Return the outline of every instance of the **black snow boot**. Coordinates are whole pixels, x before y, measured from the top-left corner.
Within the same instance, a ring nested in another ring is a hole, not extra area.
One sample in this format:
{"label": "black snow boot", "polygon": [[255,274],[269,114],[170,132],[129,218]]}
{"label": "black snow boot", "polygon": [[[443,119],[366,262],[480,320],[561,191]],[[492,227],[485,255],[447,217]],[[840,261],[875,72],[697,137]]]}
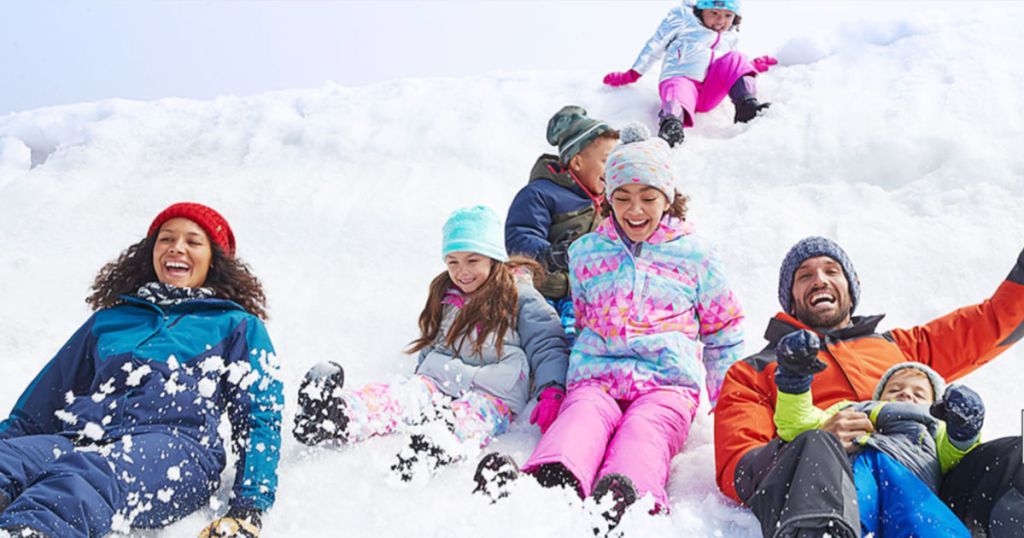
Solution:
{"label": "black snow boot", "polygon": [[491,499],[492,503],[500,499],[508,496],[511,484],[518,479],[520,472],[518,466],[512,457],[498,452],[493,452],[486,455],[478,464],[474,477],[476,487],[473,492],[482,494]]}
{"label": "black snow boot", "polygon": [[622,474],[614,473],[602,477],[595,485],[592,495],[595,501],[599,503],[610,494],[613,506],[600,514],[608,524],[606,529],[594,528],[596,534],[606,533],[618,525],[627,508],[637,501],[637,493],[635,487],[630,478]]}
{"label": "black snow boot", "polygon": [[296,439],[305,444],[312,446],[326,440],[345,440],[348,421],[345,402],[341,397],[341,392],[344,382],[344,369],[336,362],[323,362],[316,365],[308,371],[300,385],[298,397],[299,410],[296,415],[293,433]]}
{"label": "black snow boot", "polygon": [[0,529],[0,531],[4,531],[8,533],[11,538],[50,538],[49,535],[35,529],[20,525]]}
{"label": "black snow boot", "polygon": [[409,437],[407,446],[397,454],[397,461],[390,468],[397,478],[403,482],[411,482],[418,475],[422,473],[429,475],[439,468],[455,462],[456,458],[451,455],[441,446],[429,437],[423,434],[413,434]]}
{"label": "black snow boot", "polygon": [[734,123],[747,123],[759,115],[763,111],[770,107],[771,103],[761,103],[753,96],[743,100],[734,102],[735,110]]}
{"label": "black snow boot", "polygon": [[578,479],[561,463],[550,463],[539,466],[532,474],[540,485],[546,488],[559,487],[569,487],[580,493],[580,487]]}
{"label": "black snow boot", "polygon": [[666,141],[672,148],[684,141],[684,130],[682,121],[678,118],[672,115],[667,115],[661,119],[660,123],[658,136]]}

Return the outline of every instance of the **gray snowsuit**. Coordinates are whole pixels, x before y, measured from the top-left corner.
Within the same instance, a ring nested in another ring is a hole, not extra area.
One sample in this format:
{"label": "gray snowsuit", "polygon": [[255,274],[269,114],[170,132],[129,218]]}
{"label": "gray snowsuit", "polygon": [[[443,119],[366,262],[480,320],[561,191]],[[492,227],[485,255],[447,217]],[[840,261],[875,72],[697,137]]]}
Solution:
{"label": "gray snowsuit", "polygon": [[420,351],[416,373],[434,379],[444,393],[456,398],[470,390],[477,390],[501,399],[515,415],[521,413],[528,401],[546,387],[554,385],[564,386],[568,362],[568,344],[557,314],[530,281],[517,282],[518,302],[518,314],[513,330],[509,330],[504,337],[501,357],[497,355],[495,334],[490,334],[480,353],[472,353],[472,343],[463,338],[451,349],[445,343],[445,339],[460,309],[454,304],[445,304],[438,337],[432,345]]}

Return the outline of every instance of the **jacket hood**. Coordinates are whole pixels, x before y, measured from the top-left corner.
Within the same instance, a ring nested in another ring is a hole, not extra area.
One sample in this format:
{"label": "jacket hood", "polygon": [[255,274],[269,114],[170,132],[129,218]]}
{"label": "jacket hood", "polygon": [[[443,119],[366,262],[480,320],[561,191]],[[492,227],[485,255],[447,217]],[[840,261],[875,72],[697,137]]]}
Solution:
{"label": "jacket hood", "polygon": [[570,174],[568,170],[563,168],[557,156],[550,154],[543,154],[538,158],[530,172],[530,182],[542,179],[546,179],[555,183],[560,186],[578,191],[585,196]]}
{"label": "jacket hood", "polygon": [[774,347],[782,337],[796,330],[803,329],[814,331],[828,340],[838,341],[847,340],[874,334],[879,323],[884,318],[884,314],[865,316],[853,316],[850,325],[842,328],[821,333],[812,329],[789,314],[780,311],[775,317],[770,320],[764,336],[769,343],[770,347]]}

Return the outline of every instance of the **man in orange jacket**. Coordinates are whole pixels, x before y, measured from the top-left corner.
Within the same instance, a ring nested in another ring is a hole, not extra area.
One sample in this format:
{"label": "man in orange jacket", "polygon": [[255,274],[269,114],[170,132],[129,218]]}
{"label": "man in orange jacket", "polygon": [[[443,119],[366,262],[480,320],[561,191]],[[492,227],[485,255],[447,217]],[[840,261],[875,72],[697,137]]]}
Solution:
{"label": "man in orange jacket", "polygon": [[[776,344],[783,336],[799,329],[814,330],[823,343],[818,358],[829,367],[814,376],[812,390],[815,406],[824,409],[842,400],[870,400],[875,386],[887,368],[907,360],[925,363],[950,381],[972,372],[1024,337],[1024,251],[1007,278],[983,303],[964,307],[921,326],[878,333],[875,328],[884,316],[853,316],[859,297],[860,283],[849,257],[836,243],[822,237],[809,237],[792,246],[780,269],[779,297],[783,310],[770,321],[765,336],[769,343],[764,350],[733,365],[726,376],[715,413],[716,470],[719,487],[726,495],[750,507],[759,520],[765,537],[859,537],[861,531],[852,472],[847,453],[857,449],[853,440],[874,430],[868,415],[847,409],[836,414],[818,430],[807,431],[786,444],[777,437],[773,421],[777,389],[774,381]],[[944,479],[939,495],[971,529],[996,537],[1024,537],[1024,469],[1020,436],[988,442],[971,451]]]}

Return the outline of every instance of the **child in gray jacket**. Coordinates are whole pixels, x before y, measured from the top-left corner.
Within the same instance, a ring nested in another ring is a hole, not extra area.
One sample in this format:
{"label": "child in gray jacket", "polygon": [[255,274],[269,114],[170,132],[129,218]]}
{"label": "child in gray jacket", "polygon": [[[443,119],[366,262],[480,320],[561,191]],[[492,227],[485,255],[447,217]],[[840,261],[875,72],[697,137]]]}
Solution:
{"label": "child in gray jacket", "polygon": [[448,269],[432,280],[427,303],[419,319],[420,337],[413,341],[408,352],[419,354],[416,375],[397,383],[368,385],[352,391],[342,391],[344,376],[340,365],[324,362],[311,369],[301,385],[294,434],[299,441],[313,446],[327,439],[350,443],[410,427],[406,446],[390,469],[403,481],[430,474],[438,467],[465,459],[508,428],[511,418],[523,410],[531,398],[540,398],[531,420],[544,427],[557,417],[564,388],[569,348],[556,312],[533,286],[532,275],[543,273],[538,263],[526,258],[509,259],[505,251],[501,221],[491,208],[480,206],[455,211],[445,224],[442,257]]}

